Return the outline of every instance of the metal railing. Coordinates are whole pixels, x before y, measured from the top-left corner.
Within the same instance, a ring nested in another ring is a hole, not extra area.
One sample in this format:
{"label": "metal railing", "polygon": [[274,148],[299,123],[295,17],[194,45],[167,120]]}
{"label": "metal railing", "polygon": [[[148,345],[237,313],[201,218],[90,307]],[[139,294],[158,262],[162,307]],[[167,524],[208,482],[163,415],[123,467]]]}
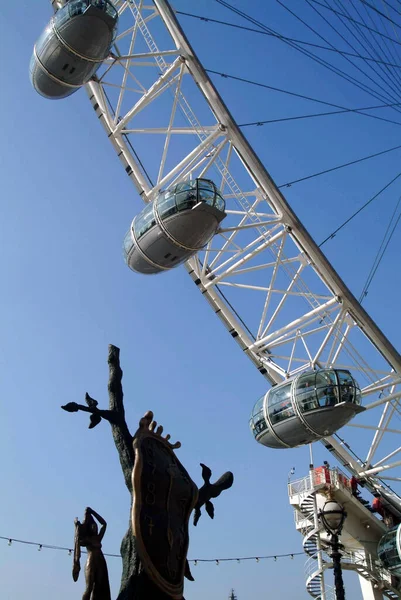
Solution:
{"label": "metal railing", "polygon": [[289,497],[303,493],[312,490],[312,483],[310,478],[311,477],[307,476],[293,481],[288,481],[288,491]]}
{"label": "metal railing", "polygon": [[330,486],[347,490],[350,493],[352,493],[349,477],[340,469],[337,467],[330,468],[321,467],[313,469],[312,473],[312,479],[310,475],[288,482],[288,491],[289,497],[307,492],[313,489],[319,489],[325,486],[329,487]]}

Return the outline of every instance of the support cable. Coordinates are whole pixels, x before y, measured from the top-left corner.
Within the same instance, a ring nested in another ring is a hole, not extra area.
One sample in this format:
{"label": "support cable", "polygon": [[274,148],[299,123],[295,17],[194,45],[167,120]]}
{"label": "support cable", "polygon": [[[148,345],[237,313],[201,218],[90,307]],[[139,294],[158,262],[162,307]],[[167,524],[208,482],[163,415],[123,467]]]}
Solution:
{"label": "support cable", "polygon": [[[396,47],[394,43],[391,43],[392,48],[390,47],[390,43],[389,45],[385,39],[384,42],[384,46],[385,46],[387,50],[391,60],[397,62],[397,57],[399,63],[400,56],[396,57],[393,53],[393,49],[396,54],[397,54],[398,48]],[[386,22],[384,21],[382,17],[380,17],[381,22],[386,33],[389,33]],[[397,38],[399,41],[399,34],[397,30],[394,25],[391,25],[393,29],[394,34]],[[387,15],[389,13],[388,9],[382,0],[383,8],[387,11]],[[388,56],[383,52],[385,56],[388,60]],[[399,73],[394,73],[394,75],[398,75],[399,77]]]}
{"label": "support cable", "polygon": [[[399,48],[396,47],[394,43],[393,42],[394,51],[398,58],[398,61],[400,61],[401,57],[399,53]],[[388,6],[389,6],[387,1],[386,0],[382,0],[382,3],[385,8],[385,9],[387,12],[388,15],[389,13]],[[394,25],[392,25],[394,33],[398,40],[399,42],[400,40],[399,34],[397,31]],[[401,12],[400,14],[399,11],[395,11],[399,13],[401,16]]]}
{"label": "support cable", "polygon": [[[367,117],[397,125],[401,125],[401,123],[396,121],[375,115],[360,112],[361,109],[347,109],[346,107],[333,103],[321,100],[304,95],[279,88],[237,76],[232,75],[209,69],[205,69],[207,73],[218,75],[226,79],[230,79],[263,88],[282,93],[306,100],[312,101],[321,104],[344,110],[348,110]],[[401,105],[398,101],[397,103],[380,105],[376,108],[383,107],[390,108]]]}
{"label": "support cable", "polygon": [[[329,40],[324,37],[303,19],[280,0],[276,0],[279,5],[281,6],[294,17],[317,36],[326,43],[334,47]],[[384,84],[388,86],[395,95],[388,91],[383,90],[392,100],[396,101],[400,90],[394,89],[381,74],[377,72],[374,66],[368,64],[367,66],[381,79]],[[363,75],[367,78],[376,86],[382,89],[384,87],[348,57],[343,55],[342,57]],[[327,19],[321,15],[317,9],[307,0],[305,1],[326,23],[330,27],[340,36],[345,39],[330,23]]]}
{"label": "support cable", "polygon": [[389,0],[383,0],[381,1],[385,4],[399,15],[401,16],[401,12],[399,11],[393,6],[387,1]]}
{"label": "support cable", "polygon": [[[278,188],[290,187],[294,184],[302,182],[333,171],[365,161],[378,156],[392,152],[401,148],[400,145],[346,163],[294,180],[285,183],[278,186]],[[259,126],[265,123],[269,123],[278,121],[308,118],[315,116],[320,116],[332,114],[338,114],[348,112],[355,112],[362,115],[387,121],[400,126],[401,122],[391,121],[378,117],[374,115],[370,115],[359,111],[388,107],[390,106],[386,104],[356,109],[352,109],[342,108],[341,110],[311,115],[307,115],[296,117],[251,123],[240,125],[242,127],[253,125]],[[220,75],[227,78],[239,79],[245,82],[266,87],[275,91],[297,96],[308,100],[327,105],[336,107],[337,105],[277,88],[231,76],[221,73],[215,71],[207,70],[209,72]],[[128,135],[125,135],[126,139],[153,188],[153,183],[143,164],[140,160],[131,143]],[[104,91],[107,102],[108,101],[110,108],[114,115],[114,110],[106,92]],[[219,292],[223,295],[222,291],[219,288]],[[248,332],[253,336],[252,332]]]}
{"label": "support cable", "polygon": [[[238,125],[239,127],[262,126],[262,125],[290,121],[327,116],[350,113],[351,112],[357,112],[365,110],[371,110],[381,108],[386,108],[392,105],[384,105],[378,105],[370,107],[365,107],[353,109],[347,109],[317,113],[287,117],[265,120],[261,120],[252,122],[244,123]],[[401,101],[400,103],[395,103],[401,107]],[[396,124],[401,125],[401,123],[393,122]],[[286,92],[283,90],[284,94]]]}
{"label": "support cable", "polygon": [[360,208],[354,213],[345,221],[328,236],[319,244],[319,247],[322,247],[328,240],[333,239],[338,232],[363,210],[372,202],[383,192],[388,188],[401,176],[401,171],[388,183],[378,192],[371,198]]}
{"label": "support cable", "polygon": [[[371,41],[362,29],[357,25],[351,21],[349,26],[339,15],[336,15],[341,24],[360,45],[364,51],[368,53],[370,57],[376,56],[376,58],[381,59],[380,52],[378,52]],[[350,15],[349,11],[344,6],[341,2],[341,0],[335,0],[337,5],[341,6],[346,14]],[[361,18],[362,22],[366,24],[359,12],[356,8],[351,0],[352,4],[354,7],[359,17]],[[381,48],[379,42],[375,37],[373,40],[376,44],[380,50]],[[396,85],[400,86],[401,78],[400,82],[395,79]],[[325,3],[329,6],[328,0],[325,0]],[[385,72],[385,68],[381,66],[382,71]],[[366,44],[371,48],[371,52],[368,48],[365,44]],[[387,66],[387,70],[391,73],[390,69]],[[351,29],[352,26],[355,31],[354,33]],[[348,42],[351,47],[356,50],[352,45]],[[313,0],[308,0],[308,2],[313,2]],[[360,38],[362,38],[362,42]]]}
{"label": "support cable", "polygon": [[340,15],[352,22],[357,24],[362,27],[367,29],[373,33],[378,35],[395,43],[396,44],[401,46],[401,42],[399,42],[393,38],[390,37],[383,33],[364,24],[351,17],[350,17],[327,4],[327,5],[323,4],[318,0],[311,0],[316,4],[324,8],[329,10],[337,15]]}
{"label": "support cable", "polygon": [[360,0],[361,3],[367,6],[384,18],[391,22],[392,24],[401,29],[401,26],[392,19],[386,15],[369,2],[366,0]]}
{"label": "support cable", "polygon": [[375,59],[368,56],[364,56],[358,53],[353,53],[323,45],[292,38],[283,35],[273,31],[265,31],[228,22],[178,10],[174,13],[184,16],[200,20],[206,23],[213,23],[238,29],[254,33],[277,38],[281,40],[285,40],[303,45],[309,46],[327,51],[360,59],[367,61],[385,65],[397,69],[401,69],[401,65],[396,63],[388,63],[381,60]]}
{"label": "support cable", "polygon": [[323,170],[319,172],[291,181],[281,185],[277,186],[280,189],[286,187],[291,187],[293,184],[298,183],[335,171],[352,165],[357,164],[375,157],[382,155],[401,149],[401,145],[376,153],[336,166],[332,168]]}
{"label": "support cable", "polygon": [[401,218],[401,211],[398,216],[392,228],[390,233],[390,229],[393,223],[397,213],[399,207],[401,202],[401,196],[400,196],[397,203],[395,208],[391,216],[389,223],[384,235],[380,246],[373,262],[372,268],[369,273],[359,298],[359,302],[362,303],[363,299],[367,296],[369,288],[382,260]]}
{"label": "support cable", "polygon": [[[378,39],[372,35],[372,40],[376,45],[379,51],[376,51],[373,45],[367,37],[365,33],[361,29],[361,28],[354,25],[358,30],[363,37],[367,42],[378,57],[382,58],[380,54],[381,51],[386,59],[387,57]],[[354,9],[363,23],[366,25],[366,21],[365,21],[355,5],[353,0],[351,0]],[[364,7],[366,12],[373,26],[377,28],[377,26],[371,15],[365,5]],[[337,5],[340,4],[344,11],[349,14],[349,13],[344,6],[340,0],[336,0]],[[383,43],[388,50],[387,42],[385,38],[383,38]],[[392,73],[392,77],[396,79],[396,74],[394,74],[388,69],[389,72]],[[398,85],[401,83],[401,79],[399,78],[399,74],[397,73],[399,80]],[[387,33],[387,29],[385,28],[385,29]],[[393,45],[395,47],[394,42]]]}
{"label": "support cable", "polygon": [[[315,54],[307,50],[300,48],[299,45],[293,43],[286,40],[282,40],[287,44],[314,61],[323,66],[335,74],[372,96],[382,100],[388,101],[386,97],[374,91],[370,86],[366,85],[359,81],[354,77],[349,75],[326,61],[320,58]],[[215,0],[215,1],[249,21],[268,31],[270,30],[264,24],[243,12],[237,9],[224,0]],[[400,112],[396,107],[392,108]]]}

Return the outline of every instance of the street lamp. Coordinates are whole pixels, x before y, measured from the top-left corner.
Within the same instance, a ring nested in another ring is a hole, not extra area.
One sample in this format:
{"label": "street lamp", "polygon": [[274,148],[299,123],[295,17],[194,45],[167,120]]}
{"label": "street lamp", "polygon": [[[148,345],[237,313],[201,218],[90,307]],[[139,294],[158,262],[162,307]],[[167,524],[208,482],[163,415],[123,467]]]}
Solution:
{"label": "street lamp", "polygon": [[333,561],[333,567],[336,598],[338,600],[345,600],[345,593],[342,575],[340,546],[339,539],[346,516],[346,513],[343,507],[337,502],[332,500],[328,500],[320,511],[319,516],[326,531],[331,537],[330,542],[332,549],[331,557]]}

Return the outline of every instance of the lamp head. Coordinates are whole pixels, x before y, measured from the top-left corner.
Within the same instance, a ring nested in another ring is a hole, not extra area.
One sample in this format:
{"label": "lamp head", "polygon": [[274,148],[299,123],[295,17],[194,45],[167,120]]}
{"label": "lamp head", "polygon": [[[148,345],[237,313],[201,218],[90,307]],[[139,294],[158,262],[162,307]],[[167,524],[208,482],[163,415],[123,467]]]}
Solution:
{"label": "lamp head", "polygon": [[340,534],[346,517],[346,513],[343,507],[337,502],[333,500],[328,500],[324,505],[319,515],[324,526],[327,532],[331,533],[333,535],[338,535]]}

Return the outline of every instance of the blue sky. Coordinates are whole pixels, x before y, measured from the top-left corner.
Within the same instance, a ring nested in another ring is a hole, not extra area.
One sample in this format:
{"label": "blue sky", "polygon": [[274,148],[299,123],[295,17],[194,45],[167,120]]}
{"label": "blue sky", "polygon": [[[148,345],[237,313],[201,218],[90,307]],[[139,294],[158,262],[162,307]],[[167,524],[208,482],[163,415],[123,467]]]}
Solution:
{"label": "blue sky", "polygon": [[[159,277],[138,277],[128,270],[121,256],[122,238],[141,203],[99,126],[83,90],[62,102],[49,102],[35,94],[29,83],[28,66],[34,42],[50,16],[50,2],[21,0],[1,7],[0,36],[2,53],[0,106],[3,117],[0,145],[1,199],[2,340],[0,351],[2,418],[0,424],[3,492],[0,499],[0,535],[64,546],[72,545],[74,520],[90,504],[109,524],[103,550],[117,553],[129,519],[129,500],[107,423],[88,432],[86,415],[66,415],[59,407],[69,401],[82,401],[86,390],[105,407],[107,402],[107,345],[112,342],[121,348],[127,418],[132,433],[145,410],[153,409],[157,421],[183,445],[177,454],[197,483],[201,483],[199,461],[208,464],[216,477],[229,468],[235,473],[235,486],[215,502],[216,516],[213,522],[203,516],[197,528],[191,529],[190,558],[204,558],[269,555],[302,551],[301,538],[295,529],[286,491],[287,474],[294,465],[298,476],[306,474],[309,458],[307,448],[275,453],[255,444],[248,429],[248,417],[253,404],[265,389],[265,382],[244,357],[198,293],[183,268]],[[273,39],[179,17],[205,67],[352,107],[373,105],[379,102]],[[398,126],[350,114],[249,128],[245,133],[278,184],[399,144]],[[399,172],[399,153],[392,154],[291,187],[286,192],[287,200],[318,242]],[[186,584],[186,600],[226,598],[233,586],[239,598],[262,597],[303,600],[309,597],[304,589],[303,557],[275,561],[194,566],[195,583]],[[40,599],[80,597],[84,582],[72,583],[70,558],[65,553],[0,542],[0,593],[5,600]],[[401,189],[398,183],[324,248],[328,256],[354,293],[359,294]],[[218,77],[213,79],[239,123],[322,111],[321,106]],[[400,339],[398,262],[400,235],[394,237],[364,305],[397,347]],[[237,0],[235,5],[288,35],[313,40],[313,36],[274,2]],[[193,2],[178,0],[173,4],[177,9],[241,23],[239,19],[211,0]],[[120,575],[119,559],[108,559],[114,598],[117,593]],[[349,579],[349,597],[359,598],[356,577]],[[314,446],[316,463],[327,458],[319,445]],[[397,113],[389,109],[375,113],[399,120]]]}

